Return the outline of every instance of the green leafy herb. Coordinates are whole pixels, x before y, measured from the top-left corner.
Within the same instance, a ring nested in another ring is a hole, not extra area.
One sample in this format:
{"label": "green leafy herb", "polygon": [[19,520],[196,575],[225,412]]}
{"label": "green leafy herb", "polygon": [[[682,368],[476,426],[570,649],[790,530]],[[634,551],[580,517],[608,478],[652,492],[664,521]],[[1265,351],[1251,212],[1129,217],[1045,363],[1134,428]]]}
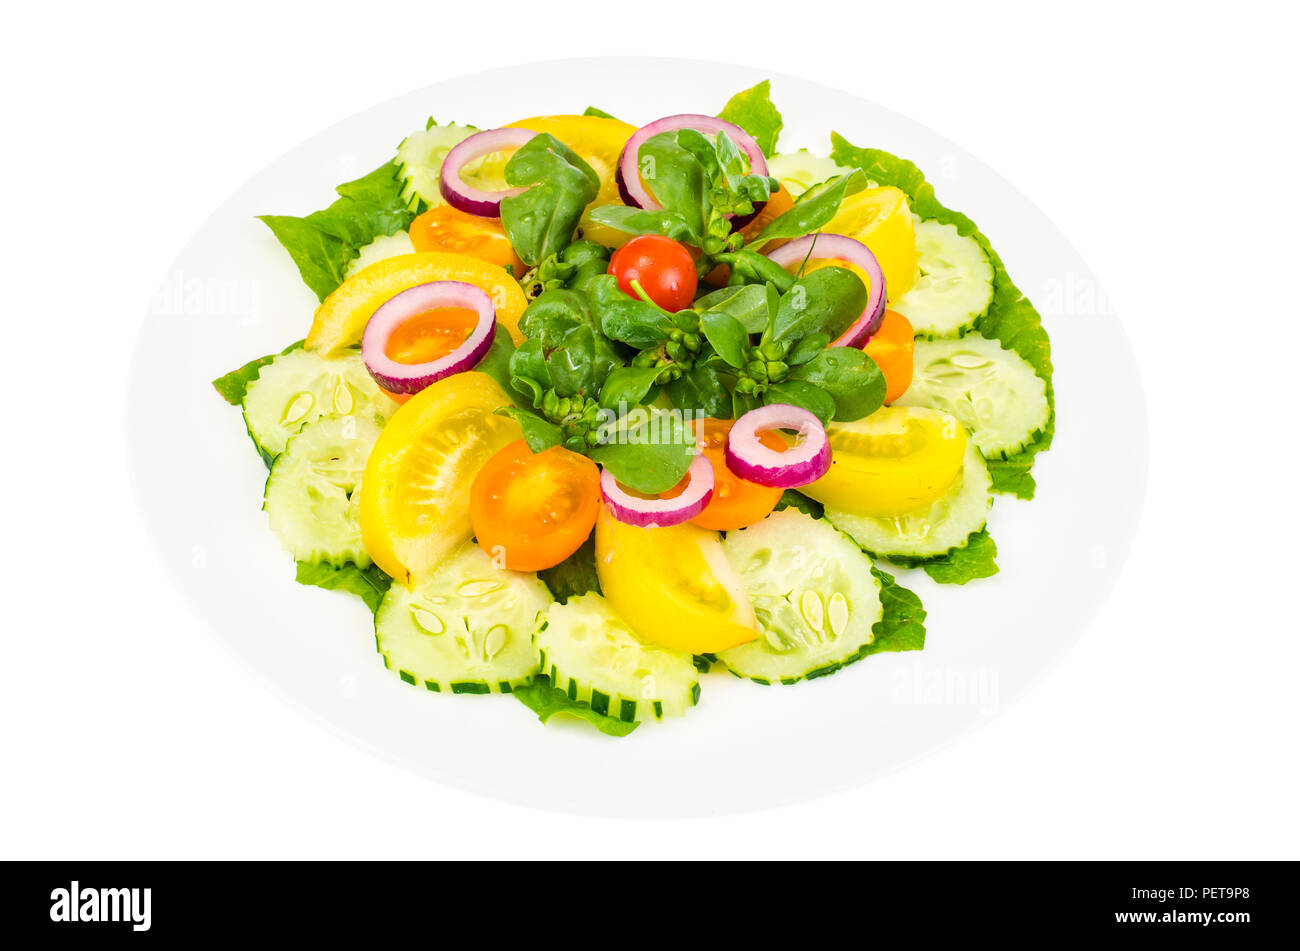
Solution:
{"label": "green leafy herb", "polygon": [[564,443],[564,433],[560,426],[531,411],[517,407],[503,407],[496,412],[514,419],[520,424],[526,442],[532,452],[539,453]]}
{"label": "green leafy herb", "polygon": [[273,354],[256,359],[214,380],[212,385],[226,401],[233,405],[240,405],[244,398],[247,388],[258,376],[261,369],[272,362],[277,356],[301,348],[305,342],[300,340],[292,344],[278,354]]}
{"label": "green leafy herb", "polygon": [[594,536],[589,536],[580,548],[557,565],[538,572],[538,576],[547,586],[558,602],[566,604],[569,599],[591,592],[602,593],[596,569]]}
{"label": "green leafy herb", "polygon": [[655,494],[667,491],[682,479],[696,452],[694,434],[684,426],[681,415],[651,408],[636,410],[601,434],[602,442],[589,452],[592,459],[608,469],[621,484],[645,494]]}
{"label": "green leafy herb", "polygon": [[620,367],[610,372],[601,391],[599,401],[602,408],[617,410],[620,406],[635,407],[643,403],[663,372],[660,367]]}
{"label": "green leafy herb", "polygon": [[582,114],[586,116],[614,119],[615,117],[609,113],[602,110],[594,106],[588,106]]}
{"label": "green leafy herb", "polygon": [[606,735],[620,737],[630,734],[639,724],[635,722],[630,723],[598,713],[585,702],[570,700],[565,692],[552,686],[548,677],[539,674],[530,685],[514,688],[512,695],[522,703],[537,714],[540,721],[544,724],[557,716],[571,717],[584,720]]}
{"label": "green leafy herb", "polygon": [[720,118],[739,126],[755,139],[766,156],[770,157],[775,153],[777,140],[783,125],[782,116],[770,100],[770,81],[764,80],[755,86],[733,96],[719,114]]}
{"label": "green leafy herb", "polygon": [[759,282],[721,288],[699,298],[694,305],[702,316],[710,312],[719,312],[728,314],[740,322],[747,333],[759,333],[766,327],[769,317],[766,287]]}
{"label": "green leafy herb", "polygon": [[594,221],[624,232],[635,235],[650,234],[663,235],[685,244],[699,246],[703,239],[682,213],[668,210],[647,210],[619,205],[606,205],[592,209],[590,216]]}
{"label": "green leafy herb", "polygon": [[988,256],[994,271],[994,298],[989,310],[979,321],[976,328],[984,336],[996,339],[1025,359],[1048,385],[1048,397],[1054,411],[1042,433],[1034,443],[1010,459],[991,463],[990,470],[995,491],[1014,493],[1022,498],[1032,498],[1035,486],[1029,471],[1035,454],[1049,448],[1053,437],[1055,420],[1050,341],[1039,316],[1032,304],[1012,281],[1000,257],[970,218],[943,205],[919,168],[911,162],[881,150],[855,147],[838,134],[832,133],[832,159],[841,165],[858,168],[874,181],[899,188],[907,194],[914,214],[955,226],[961,235],[972,237]]}
{"label": "green leafy herb", "polygon": [[697,365],[684,373],[680,378],[667,384],[666,391],[673,404],[679,409],[697,411],[714,418],[725,418],[732,413],[732,396],[716,372],[707,366]]}
{"label": "green leafy herb", "polygon": [[839,176],[824,183],[814,186],[799,196],[792,208],[772,221],[750,244],[758,248],[770,240],[796,238],[816,231],[832,219],[846,196],[862,190],[867,184],[867,179],[861,172],[856,170],[850,174]]}
{"label": "green leafy herb", "polygon": [[810,383],[797,380],[786,380],[769,385],[764,395],[766,403],[784,403],[800,407],[814,414],[825,426],[835,417],[836,404],[831,395],[824,390]]}
{"label": "green leafy herb", "polygon": [[938,583],[963,585],[972,580],[990,577],[997,574],[999,570],[994,560],[997,553],[996,544],[985,528],[978,532],[972,533],[964,547],[951,550],[940,558],[925,562],[921,566],[925,573]]}
{"label": "green leafy herb", "polygon": [[847,329],[861,314],[866,305],[867,291],[861,279],[847,268],[828,266],[814,271],[796,280],[789,291],[782,295],[765,337],[777,341],[795,341],[812,334],[827,333],[833,338]]}
{"label": "green leafy herb", "polygon": [[794,368],[790,375],[792,381],[805,381],[827,395],[833,402],[834,419],[844,421],[858,420],[872,413],[883,405],[887,387],[884,376],[876,363],[864,352],[853,347],[834,347],[821,350],[811,360]]}
{"label": "green leafy herb", "polygon": [[736,318],[720,309],[716,309],[700,314],[700,327],[706,339],[727,364],[735,368],[743,368],[747,362],[750,348],[749,334],[742,323]]}
{"label": "green leafy herb", "polygon": [[793,490],[785,490],[776,506],[776,510],[781,510],[787,508],[794,508],[815,518],[822,518],[825,509],[821,503]]}
{"label": "green leafy herb", "polygon": [[540,133],[519,148],[510,158],[504,172],[507,183],[513,187],[527,187],[524,192],[503,199],[501,203],[501,222],[518,256],[531,268],[552,255],[558,255],[572,242],[575,229],[585,208],[596,196],[600,185],[598,176],[582,158],[549,133]]}
{"label": "green leafy herb", "polygon": [[338,568],[329,565],[297,562],[296,579],[298,583],[327,589],[347,592],[359,596],[374,614],[391,585],[391,578],[375,564],[363,569],[351,564]]}
{"label": "green leafy herb", "polygon": [[380,236],[391,235],[408,228],[415,215],[402,199],[396,164],[389,162],[360,179],[338,186],[339,199],[327,208],[304,217],[273,215],[259,216],[289,253],[304,281],[322,302],[344,280],[349,263],[359,255],[360,249]]}
{"label": "green leafy herb", "polygon": [[874,640],[862,650],[864,655],[883,652],[917,650],[923,649],[925,640],[924,622],[926,613],[918,596],[898,583],[889,573],[873,567],[871,572],[881,583],[882,618],[873,625]]}

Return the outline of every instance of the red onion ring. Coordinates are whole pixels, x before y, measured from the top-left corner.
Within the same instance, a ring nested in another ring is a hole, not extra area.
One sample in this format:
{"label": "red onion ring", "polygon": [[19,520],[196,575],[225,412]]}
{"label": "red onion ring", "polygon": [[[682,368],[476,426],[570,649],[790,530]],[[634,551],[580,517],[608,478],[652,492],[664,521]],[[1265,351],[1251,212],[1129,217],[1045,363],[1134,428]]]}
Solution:
{"label": "red onion ring", "polygon": [[466,184],[460,175],[468,163],[489,154],[519,148],[537,134],[531,130],[515,128],[502,128],[474,134],[461,141],[448,152],[442,164],[440,175],[440,192],[446,201],[459,210],[482,217],[500,217],[500,202],[505,198],[522,193],[525,189],[519,188],[496,191],[485,191]]}
{"label": "red onion ring", "polygon": [[[383,303],[370,318],[363,333],[361,351],[367,369],[378,385],[389,393],[404,395],[414,394],[437,380],[474,367],[485,355],[493,343],[496,323],[495,309],[490,298],[482,289],[467,283],[452,281],[436,281],[414,286],[402,291]],[[403,364],[388,357],[386,350],[391,335],[407,320],[439,307],[461,307],[478,312],[478,322],[465,341],[450,353],[433,361],[417,364]]]}
{"label": "red onion ring", "polygon": [[817,233],[796,239],[768,253],[767,257],[788,270],[806,259],[837,260],[854,264],[865,272],[870,280],[867,303],[862,313],[830,346],[844,346],[861,347],[880,327],[886,308],[886,292],[883,272],[875,256],[866,245],[852,238],[835,234]]}
{"label": "red onion ring", "polygon": [[[715,117],[698,114],[680,114],[659,119],[640,128],[629,138],[622,151],[617,167],[616,178],[620,194],[625,204],[649,210],[658,210],[662,208],[642,183],[638,159],[641,146],[650,138],[661,133],[692,129],[703,134],[716,135],[724,131],[749,159],[751,174],[767,176],[767,165],[762,150],[752,136],[738,126]],[[756,203],[753,215],[757,214],[763,203]]]}
{"label": "red onion ring", "polygon": [[620,521],[639,527],[666,527],[686,522],[700,513],[712,498],[715,480],[712,465],[703,454],[697,454],[687,470],[688,483],[679,495],[671,498],[641,498],[628,492],[621,487],[609,469],[603,469],[600,482],[603,499],[611,514]]}
{"label": "red onion ring", "polygon": [[[796,488],[813,482],[825,475],[831,465],[831,449],[825,428],[813,413],[789,404],[769,404],[745,413],[735,421],[729,433],[724,454],[728,468],[738,476],[761,485],[783,488]],[[792,429],[798,432],[799,442],[784,451],[768,448],[758,439],[759,433],[778,429]]]}

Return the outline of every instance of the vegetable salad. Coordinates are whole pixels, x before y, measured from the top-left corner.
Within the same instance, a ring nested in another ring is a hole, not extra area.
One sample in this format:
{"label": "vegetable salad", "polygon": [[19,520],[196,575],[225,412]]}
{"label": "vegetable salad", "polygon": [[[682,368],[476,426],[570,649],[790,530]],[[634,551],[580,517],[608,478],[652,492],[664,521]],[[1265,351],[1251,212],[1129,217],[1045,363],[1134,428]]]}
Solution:
{"label": "vegetable salad", "polygon": [[428,121],[399,144],[393,160],[341,187],[332,205],[302,217],[262,217],[320,302],[300,341],[215,380],[217,392],[242,411],[249,435],[269,468],[263,504],[271,527],[296,563],[298,582],[356,594],[372,610],[381,661],[408,685],[439,694],[512,694],[545,722],[558,715],[580,718],[608,736],[625,736],[644,722],[687,714],[719,670],[768,686],[826,677],[873,653],[923,649],[925,609],[892,572],[917,568],[938,584],[965,584],[995,575],[997,549],[986,522],[996,495],[1034,497],[1033,460],[1055,432],[1049,342],[1038,315],[973,221],[941,204],[920,169],[905,159],[831,135],[829,154],[780,150],[782,119],[766,81],[733,97],[718,114],[680,113],[637,126],[598,110],[520,120],[497,130]]}

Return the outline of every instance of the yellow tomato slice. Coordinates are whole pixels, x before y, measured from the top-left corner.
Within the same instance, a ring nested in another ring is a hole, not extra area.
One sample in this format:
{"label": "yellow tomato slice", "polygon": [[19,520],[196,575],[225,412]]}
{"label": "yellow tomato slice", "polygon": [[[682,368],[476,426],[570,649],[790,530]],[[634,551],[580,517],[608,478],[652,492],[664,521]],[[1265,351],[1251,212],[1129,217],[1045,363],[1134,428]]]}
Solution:
{"label": "yellow tomato slice", "polygon": [[602,506],[595,529],[597,573],[605,598],[644,640],[664,647],[695,653],[715,652],[753,640],[757,636],[756,621],[741,578],[725,557],[718,534],[688,523],[667,527],[640,528],[618,521]]}
{"label": "yellow tomato slice", "polygon": [[434,281],[459,281],[474,285],[486,292],[493,301],[498,322],[507,329],[517,345],[524,340],[516,325],[528,302],[518,282],[503,268],[468,255],[436,252],[422,252],[386,258],[359,270],[328,295],[317,310],[305,342],[308,349],[327,354],[360,342],[366,323],[380,305],[401,291],[416,285]]}
{"label": "yellow tomato slice", "polygon": [[886,406],[858,422],[832,423],[828,428],[833,460],[828,474],[799,491],[834,508],[856,515],[875,517],[895,517],[927,506],[942,497],[960,472],[966,448],[967,432],[955,418],[938,410],[919,407]]}
{"label": "yellow tomato slice", "polygon": [[637,128],[617,119],[595,116],[567,115],[553,115],[520,120],[509,125],[552,135],[580,155],[595,171],[601,184],[597,197],[588,208],[579,226],[583,237],[609,247],[619,247],[633,236],[590,221],[590,210],[598,206],[622,203],[615,178],[618,161],[624,145]]}
{"label": "yellow tomato slice", "polygon": [[887,186],[868,189],[846,196],[835,216],[822,228],[826,233],[846,235],[864,243],[877,258],[884,275],[888,299],[893,301],[910,289],[916,277],[917,257],[913,218],[905,193],[894,187]]}
{"label": "yellow tomato slice", "polygon": [[398,409],[384,427],[372,451],[361,484],[360,518],[363,542],[372,559],[391,576],[408,584],[416,583],[454,549],[471,539],[471,484],[484,463],[502,447],[523,437],[519,423],[494,411],[511,403],[504,391],[487,375],[472,371],[453,375],[424,388]]}

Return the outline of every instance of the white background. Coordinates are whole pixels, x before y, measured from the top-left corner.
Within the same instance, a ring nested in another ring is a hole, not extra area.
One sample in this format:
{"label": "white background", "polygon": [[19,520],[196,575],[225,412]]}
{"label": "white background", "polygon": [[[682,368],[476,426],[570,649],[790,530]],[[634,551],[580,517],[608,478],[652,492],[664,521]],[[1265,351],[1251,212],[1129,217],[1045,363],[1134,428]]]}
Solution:
{"label": "white background", "polygon": [[[1113,4],[932,4],[708,5],[694,3],[452,6],[423,4],[221,4],[202,15],[173,4],[70,5],[9,13],[3,37],[3,308],[7,327],[4,558],[0,674],[0,858],[581,856],[586,857],[1299,857],[1296,676],[1300,627],[1290,609],[1297,568],[1295,370],[1299,202],[1296,169],[1294,24],[1282,4]],[[1132,557],[1105,610],[1063,664],[1028,697],[959,745],[872,786],[800,807],[720,819],[650,823],[538,814],[449,791],[373,758],[310,725],[251,679],[188,614],[138,524],[125,467],[123,409],[127,363],[143,312],[174,255],[220,201],[263,165],[328,125],[381,100],[450,76],[534,59],[614,53],[707,57],[770,68],[843,88],[902,112],[967,148],[1031,197],[1079,247],[1126,323],[1146,385],[1152,448],[1148,502]]]}

